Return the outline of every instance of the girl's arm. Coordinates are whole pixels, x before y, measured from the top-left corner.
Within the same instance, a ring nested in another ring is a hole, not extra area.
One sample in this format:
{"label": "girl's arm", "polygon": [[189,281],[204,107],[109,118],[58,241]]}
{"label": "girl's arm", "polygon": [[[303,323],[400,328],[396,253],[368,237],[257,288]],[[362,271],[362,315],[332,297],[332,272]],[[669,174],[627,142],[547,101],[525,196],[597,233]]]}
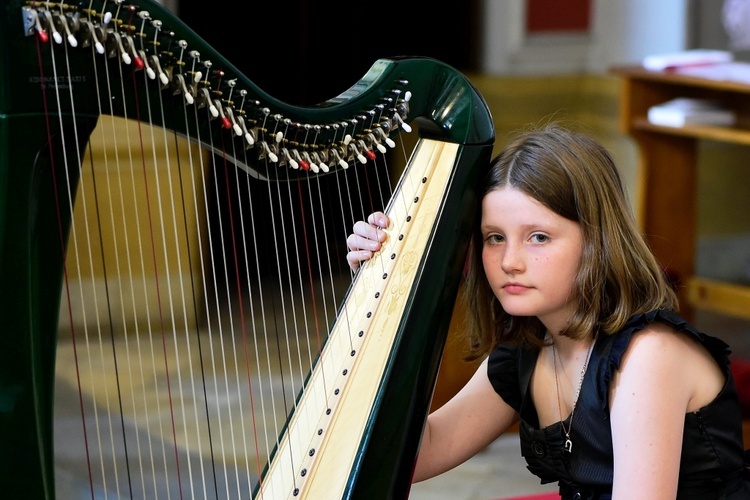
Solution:
{"label": "girl's arm", "polygon": [[685,417],[686,413],[694,411],[711,402],[723,387],[724,377],[712,356],[694,339],[684,334],[680,334],[663,324],[653,324],[634,335],[623,357],[620,369],[614,376],[610,391],[611,422],[614,453],[614,472],[613,499],[629,498],[672,499],[676,498]]}
{"label": "girl's arm", "polygon": [[487,447],[516,421],[518,415],[495,391],[487,377],[487,359],[479,367],[467,384],[449,402],[428,416],[421,444],[413,481],[418,482],[430,478],[456,467]]}

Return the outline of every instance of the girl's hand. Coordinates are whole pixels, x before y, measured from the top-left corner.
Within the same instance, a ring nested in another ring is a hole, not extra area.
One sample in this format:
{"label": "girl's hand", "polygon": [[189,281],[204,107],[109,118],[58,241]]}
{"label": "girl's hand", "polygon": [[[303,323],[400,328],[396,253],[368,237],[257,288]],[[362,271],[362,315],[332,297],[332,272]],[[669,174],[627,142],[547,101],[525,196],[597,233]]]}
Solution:
{"label": "girl's hand", "polygon": [[349,265],[352,270],[357,270],[362,262],[369,260],[375,252],[379,250],[386,239],[388,235],[382,229],[387,228],[390,222],[387,216],[381,212],[375,212],[367,218],[367,222],[363,221],[356,222],[353,228],[353,233],[348,236],[347,243],[349,250],[346,257]]}

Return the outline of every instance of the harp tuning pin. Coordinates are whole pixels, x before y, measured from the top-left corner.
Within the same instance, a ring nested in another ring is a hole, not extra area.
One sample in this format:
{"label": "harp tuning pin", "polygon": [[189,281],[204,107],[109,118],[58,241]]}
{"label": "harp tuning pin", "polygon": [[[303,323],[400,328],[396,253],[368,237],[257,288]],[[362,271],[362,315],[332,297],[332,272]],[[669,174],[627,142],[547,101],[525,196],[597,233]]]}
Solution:
{"label": "harp tuning pin", "polygon": [[63,39],[61,35],[58,31],[52,18],[52,14],[48,11],[44,10],[43,13],[46,19],[46,24],[48,25],[49,29],[52,33],[53,40],[58,44],[62,44]]}
{"label": "harp tuning pin", "polygon": [[157,77],[155,72],[148,63],[148,59],[144,51],[140,49],[139,56],[144,68],[145,68],[147,76],[152,80],[153,80]]}
{"label": "harp tuning pin", "polygon": [[255,143],[254,133],[251,131],[246,131],[245,136],[244,134],[245,139],[249,146],[253,146]]}
{"label": "harp tuning pin", "polygon": [[[303,161],[309,166],[306,170],[308,169],[313,171],[313,173],[317,173],[319,172],[319,168],[317,164],[315,162],[310,156],[308,152],[304,151],[301,154],[302,158],[302,162]],[[304,165],[302,169],[305,169]]]}
{"label": "harp tuning pin", "polygon": [[73,35],[70,30],[67,19],[64,15],[60,15],[62,16],[59,18],[61,26],[66,33],[66,38],[69,44],[74,48],[78,46],[78,41]]}
{"label": "harp tuning pin", "polygon": [[410,133],[412,130],[411,126],[404,122],[402,118],[399,113],[394,113],[394,120],[405,132]]}
{"label": "harp tuning pin", "polygon": [[394,141],[389,137],[388,136],[382,128],[379,127],[375,129],[376,133],[381,136],[382,140],[391,148],[395,148],[396,145]]}
{"label": "harp tuning pin", "polygon": [[358,149],[355,143],[350,143],[349,146],[352,151],[352,152],[356,158],[360,163],[365,164],[367,163],[367,159]]}
{"label": "harp tuning pin", "polygon": [[368,136],[370,140],[371,143],[375,145],[375,146],[381,154],[385,154],[387,151],[387,147],[383,146],[381,142],[377,140],[373,133],[369,133]]}
{"label": "harp tuning pin", "polygon": [[239,125],[236,119],[235,119],[233,111],[231,107],[225,107],[225,113],[227,117],[231,123],[231,127],[234,132],[236,136],[243,136],[243,130]]}
{"label": "harp tuning pin", "polygon": [[183,75],[179,74],[177,76],[177,80],[183,94],[186,102],[191,106],[194,102],[194,98],[187,87]]}
{"label": "harp tuning pin", "polygon": [[299,163],[293,158],[292,157],[287,148],[281,148],[282,162],[286,162],[291,168],[297,170],[299,167]]}
{"label": "harp tuning pin", "polygon": [[135,45],[132,39],[129,35],[125,37],[125,42],[132,56],[132,60],[134,61],[136,68],[140,70],[143,69],[145,65],[139,54],[135,48]]}
{"label": "harp tuning pin", "polygon": [[39,39],[45,44],[49,39],[49,35],[42,27],[36,10],[32,9],[29,9],[29,14],[32,18],[28,20],[33,22],[34,28],[37,32]]}
{"label": "harp tuning pin", "polygon": [[347,169],[349,168],[349,164],[342,158],[337,149],[331,149],[331,154],[338,165],[343,169]]}
{"label": "harp tuning pin", "polygon": [[217,110],[219,118],[223,128],[228,129],[232,128],[232,124],[225,114],[221,102],[217,99],[213,100],[216,111]]}
{"label": "harp tuning pin", "polygon": [[150,58],[152,67],[155,68],[155,72],[158,76],[161,84],[166,86],[169,82],[169,78],[166,73],[162,69],[158,57],[155,55],[151,55]]}
{"label": "harp tuning pin", "polygon": [[[94,42],[94,46],[97,53],[101,55],[105,54],[105,49],[99,38],[98,33],[100,31],[89,22],[84,23],[89,27],[90,35]],[[102,36],[104,36],[104,32],[102,32]]]}
{"label": "harp tuning pin", "polygon": [[241,134],[243,134],[245,139],[249,146],[253,146],[255,142],[254,138],[250,131],[247,128],[243,116],[237,116],[236,120],[241,130]]}
{"label": "harp tuning pin", "polygon": [[261,141],[260,143],[263,154],[269,158],[271,162],[276,163],[279,161],[278,157],[271,149],[265,141]]}
{"label": "harp tuning pin", "polygon": [[297,163],[302,170],[309,171],[311,167],[310,166],[309,162],[300,156],[300,153],[296,150],[292,150],[292,152],[291,152],[295,159]]}
{"label": "harp tuning pin", "polygon": [[364,141],[360,139],[358,142],[362,151],[363,151],[365,156],[369,159],[371,160],[375,160],[376,156],[375,152],[368,148]]}
{"label": "harp tuning pin", "polygon": [[328,173],[330,169],[329,166],[328,166],[317,152],[313,152],[313,157],[322,172],[323,171],[324,173]]}
{"label": "harp tuning pin", "polygon": [[128,52],[123,45],[121,36],[115,35],[114,39],[119,48],[122,60],[125,64],[130,65],[132,61]]}
{"label": "harp tuning pin", "polygon": [[215,106],[213,102],[209,102],[208,105],[208,110],[214,118],[218,118],[219,114],[219,109]]}

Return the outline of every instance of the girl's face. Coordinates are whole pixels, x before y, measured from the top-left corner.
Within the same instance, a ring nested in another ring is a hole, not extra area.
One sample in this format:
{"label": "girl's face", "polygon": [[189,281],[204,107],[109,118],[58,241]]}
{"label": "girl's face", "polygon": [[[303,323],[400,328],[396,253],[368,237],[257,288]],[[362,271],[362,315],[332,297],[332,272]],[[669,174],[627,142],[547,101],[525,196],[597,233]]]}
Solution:
{"label": "girl's face", "polygon": [[506,312],[515,316],[537,316],[550,332],[559,331],[567,325],[575,308],[573,298],[575,278],[579,269],[584,245],[581,225],[555,213],[533,198],[514,188],[508,186],[487,193],[482,202],[481,232],[483,237],[482,257],[484,269],[491,288]]}

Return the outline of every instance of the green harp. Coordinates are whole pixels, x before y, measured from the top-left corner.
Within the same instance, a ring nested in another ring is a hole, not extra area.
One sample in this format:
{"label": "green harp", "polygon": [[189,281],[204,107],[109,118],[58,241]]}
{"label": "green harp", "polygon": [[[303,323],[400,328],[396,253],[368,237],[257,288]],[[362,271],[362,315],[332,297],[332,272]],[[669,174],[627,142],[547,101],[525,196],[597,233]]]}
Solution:
{"label": "green harp", "polygon": [[[314,106],[291,106],[269,96],[165,9],[151,1],[28,2],[8,0],[0,8],[0,311],[3,323],[0,356],[0,492],[14,498],[92,497],[311,498],[384,498],[408,496],[413,466],[439,365],[477,205],[476,184],[489,162],[495,135],[486,103],[465,77],[444,63],[426,58],[379,59],[359,82],[341,95]],[[387,248],[353,275],[345,267],[343,243],[352,223],[375,209],[385,208],[393,220]],[[410,125],[418,125],[418,140],[402,172],[390,178],[389,148]],[[373,195],[377,186],[388,193],[382,200]]]}

